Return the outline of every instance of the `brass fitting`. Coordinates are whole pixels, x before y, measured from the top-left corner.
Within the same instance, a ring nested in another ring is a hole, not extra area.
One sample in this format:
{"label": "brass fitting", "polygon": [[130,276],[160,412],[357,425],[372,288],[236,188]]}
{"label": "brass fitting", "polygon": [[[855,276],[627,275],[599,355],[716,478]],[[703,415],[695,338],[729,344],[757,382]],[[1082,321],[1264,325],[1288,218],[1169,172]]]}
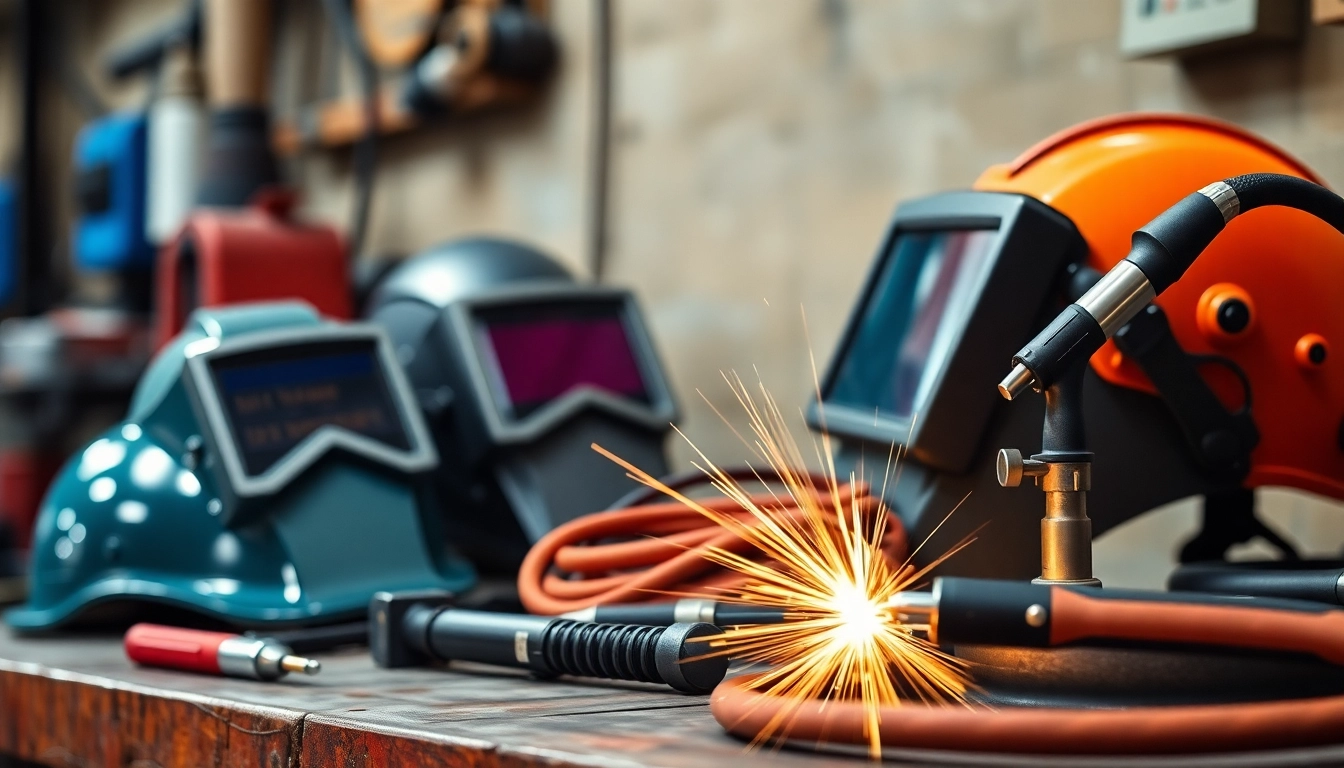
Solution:
{"label": "brass fitting", "polygon": [[998,480],[1002,487],[1017,487],[1024,477],[1032,477],[1046,495],[1046,513],[1041,523],[1041,576],[1032,582],[1040,584],[1062,584],[1088,586],[1102,586],[1092,573],[1091,522],[1087,515],[1087,493],[1090,489],[1091,462],[1054,462],[1023,458],[1021,452],[1015,449],[1000,449],[996,465]]}

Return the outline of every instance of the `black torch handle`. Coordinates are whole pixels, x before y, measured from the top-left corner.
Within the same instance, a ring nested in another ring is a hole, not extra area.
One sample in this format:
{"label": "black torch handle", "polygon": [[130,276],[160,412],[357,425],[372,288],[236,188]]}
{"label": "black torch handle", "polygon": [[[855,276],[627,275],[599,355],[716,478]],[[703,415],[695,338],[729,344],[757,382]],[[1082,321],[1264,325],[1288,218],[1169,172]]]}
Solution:
{"label": "black torch handle", "polygon": [[938,642],[1046,647],[1085,642],[1123,641],[1158,646],[1210,646],[1311,654],[1335,664],[1344,664],[1344,612],[1310,602],[1186,593],[1071,587],[993,580],[943,577],[935,582],[938,608],[936,627],[930,631]]}

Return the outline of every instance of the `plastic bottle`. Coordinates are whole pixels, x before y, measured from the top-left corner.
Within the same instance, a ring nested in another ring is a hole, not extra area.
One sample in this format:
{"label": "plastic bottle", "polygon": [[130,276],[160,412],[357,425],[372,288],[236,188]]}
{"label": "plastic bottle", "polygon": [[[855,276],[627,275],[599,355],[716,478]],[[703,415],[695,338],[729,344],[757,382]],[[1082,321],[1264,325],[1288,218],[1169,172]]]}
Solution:
{"label": "plastic bottle", "polygon": [[153,244],[160,245],[174,236],[194,205],[202,164],[201,159],[206,123],[203,90],[193,51],[189,46],[181,45],[169,52],[163,65],[160,94],[148,110],[148,165],[146,219],[146,235]]}

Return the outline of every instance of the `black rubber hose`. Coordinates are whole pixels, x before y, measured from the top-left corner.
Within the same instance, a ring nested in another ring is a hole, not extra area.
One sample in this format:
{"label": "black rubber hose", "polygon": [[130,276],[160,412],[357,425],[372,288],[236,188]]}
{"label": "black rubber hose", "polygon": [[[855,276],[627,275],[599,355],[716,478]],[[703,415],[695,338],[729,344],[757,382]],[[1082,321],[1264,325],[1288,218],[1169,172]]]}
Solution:
{"label": "black rubber hose", "polygon": [[376,67],[362,43],[349,0],[323,0],[323,5],[341,40],[356,63],[364,115],[364,131],[354,147],[353,170],[354,199],[347,243],[348,258],[352,264],[358,260],[364,248],[370,216],[377,163],[378,125],[378,80]]}
{"label": "black rubber hose", "polygon": [[1344,198],[1317,184],[1298,177],[1280,174],[1256,173],[1229,178],[1225,181],[1237,194],[1241,213],[1260,207],[1275,205],[1286,206],[1307,212],[1327,223],[1339,231],[1344,232]]}
{"label": "black rubber hose", "polygon": [[1029,384],[1038,389],[1049,388],[1072,366],[1088,359],[1153,298],[1176,282],[1233,218],[1255,208],[1274,205],[1303,210],[1344,233],[1344,198],[1313,182],[1289,175],[1258,173],[1227,178],[1188,195],[1133,233],[1131,250],[1122,264],[1118,264],[1091,289],[1064,310],[1013,357],[1014,371],[1000,385],[1001,394],[1011,400]]}
{"label": "black rubber hose", "polygon": [[1334,561],[1265,562],[1213,563],[1198,563],[1183,565],[1169,576],[1168,590],[1301,600],[1322,603],[1337,607],[1344,603],[1344,587],[1340,584],[1344,576],[1344,562]]}
{"label": "black rubber hose", "polygon": [[1344,234],[1344,198],[1321,186],[1301,178],[1282,174],[1256,173],[1228,178],[1223,181],[1236,195],[1230,207],[1221,207],[1213,198],[1212,185],[1187,196],[1133,234],[1133,249],[1126,260],[1141,268],[1158,295],[1178,279],[1232,218],[1253,209],[1268,206],[1282,206],[1301,210],[1318,218]]}

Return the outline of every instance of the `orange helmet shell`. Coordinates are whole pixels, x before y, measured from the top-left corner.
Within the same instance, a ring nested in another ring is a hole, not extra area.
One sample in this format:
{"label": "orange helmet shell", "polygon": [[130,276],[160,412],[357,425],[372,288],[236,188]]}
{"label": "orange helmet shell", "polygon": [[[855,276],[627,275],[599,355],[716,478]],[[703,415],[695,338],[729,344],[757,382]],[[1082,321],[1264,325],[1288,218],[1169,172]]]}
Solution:
{"label": "orange helmet shell", "polygon": [[[1246,486],[1283,485],[1344,499],[1344,305],[1344,238],[1328,224],[1297,210],[1274,207],[1254,210],[1234,219],[1176,283],[1156,299],[1168,316],[1175,337],[1188,354],[1216,354],[1236,362],[1249,378],[1261,440],[1254,452]],[[1028,194],[1055,208],[1073,220],[1090,247],[1089,265],[1104,273],[1128,254],[1132,233],[1183,197],[1213,181],[1256,171],[1288,174],[1323,183],[1299,161],[1264,140],[1228,124],[1191,116],[1138,114],[1111,117],[1085,123],[1052,136],[1008,164],[992,166],[976,182],[975,189]],[[1096,373],[1112,384],[1157,394],[1155,389],[1137,365],[1109,342],[1090,359]],[[1242,407],[1241,383],[1224,366],[1204,365],[1200,372],[1229,409]],[[1250,321],[1233,334],[1215,322],[1218,303],[1234,296],[1251,308]]]}

